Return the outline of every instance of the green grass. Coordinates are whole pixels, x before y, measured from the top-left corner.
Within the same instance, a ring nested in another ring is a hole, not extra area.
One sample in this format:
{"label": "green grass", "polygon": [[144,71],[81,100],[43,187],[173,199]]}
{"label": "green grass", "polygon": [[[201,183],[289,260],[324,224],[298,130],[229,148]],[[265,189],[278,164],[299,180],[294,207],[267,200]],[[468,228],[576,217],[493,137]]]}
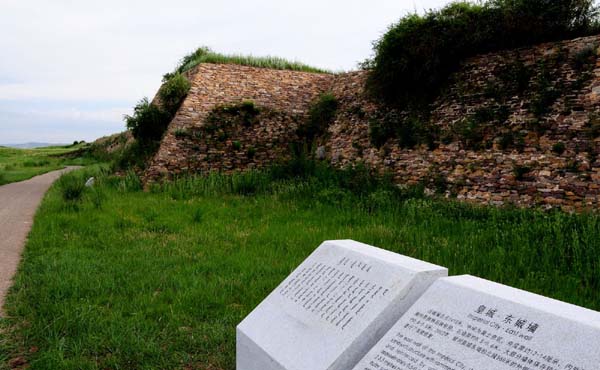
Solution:
{"label": "green grass", "polygon": [[0,321],[5,340],[0,339],[0,363],[17,356],[25,356],[32,369],[235,369],[235,326],[324,240],[350,238],[449,267],[451,274],[472,274],[594,309],[600,309],[600,228],[599,216],[474,207],[449,201],[426,199],[373,184],[355,174],[349,176],[321,173],[303,179],[273,181],[274,175],[264,173],[187,179],[143,193],[133,173],[119,180],[88,169],[67,175],[80,181],[93,174],[99,178],[96,188],[86,188],[79,200],[67,200],[59,182],[49,191],[39,211],[15,283],[5,306],[11,318]]}
{"label": "green grass", "polygon": [[60,146],[31,149],[16,149],[4,147],[0,147],[0,185],[25,180],[38,175],[54,170],[62,168],[67,165],[86,164],[89,162],[81,158],[73,158],[67,155],[72,154],[84,148],[85,144]]}
{"label": "green grass", "polygon": [[332,73],[324,69],[313,67],[297,61],[290,61],[283,58],[270,56],[260,57],[249,55],[244,55],[234,54],[228,55],[215,52],[205,47],[201,47],[183,58],[180,63],[175,72],[183,73],[190,70],[199,64],[203,63],[222,64],[235,64],[263,68],[319,73]]}

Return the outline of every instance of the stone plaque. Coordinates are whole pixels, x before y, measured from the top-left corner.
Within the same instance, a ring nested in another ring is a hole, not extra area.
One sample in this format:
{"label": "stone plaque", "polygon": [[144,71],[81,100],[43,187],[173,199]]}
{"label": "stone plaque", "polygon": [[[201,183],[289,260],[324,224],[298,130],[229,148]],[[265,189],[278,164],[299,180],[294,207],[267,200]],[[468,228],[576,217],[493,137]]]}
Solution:
{"label": "stone plaque", "polygon": [[596,370],[600,369],[600,313],[471,276],[458,276],[438,280],[427,291],[359,363],[353,370]]}
{"label": "stone plaque", "polygon": [[253,311],[237,326],[237,370],[347,370],[352,368],[436,279],[447,275],[447,269],[431,264],[350,240],[325,241]]}

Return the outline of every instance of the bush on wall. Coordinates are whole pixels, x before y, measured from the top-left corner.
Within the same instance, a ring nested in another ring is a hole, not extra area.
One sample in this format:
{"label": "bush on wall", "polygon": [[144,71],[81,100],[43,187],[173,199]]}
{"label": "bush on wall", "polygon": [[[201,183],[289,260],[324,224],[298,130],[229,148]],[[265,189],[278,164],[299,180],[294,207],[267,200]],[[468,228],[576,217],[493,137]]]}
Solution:
{"label": "bush on wall", "polygon": [[171,115],[157,106],[149,102],[147,98],[144,98],[135,106],[133,116],[126,115],[125,119],[127,127],[132,133],[135,139],[142,142],[153,141],[157,141],[161,139],[171,120]]}
{"label": "bush on wall", "polygon": [[147,160],[155,153],[159,146],[159,142],[162,138],[171,121],[187,95],[191,85],[187,78],[179,73],[175,73],[165,78],[158,94],[160,102],[160,106],[151,103],[147,98],[143,98],[134,108],[133,116],[127,115],[124,117],[127,129],[130,130],[133,136],[136,140],[135,144],[128,150],[124,151],[116,163],[117,167],[123,169],[131,167],[144,167]]}
{"label": "bush on wall", "polygon": [[191,85],[187,78],[179,73],[175,73],[165,81],[158,93],[163,109],[174,116],[183,101],[187,95],[191,86]]}
{"label": "bush on wall", "polygon": [[426,145],[430,149],[434,149],[436,140],[439,135],[438,129],[428,121],[428,117],[424,117],[416,114],[408,115],[403,115],[396,110],[393,109],[380,111],[369,120],[369,136],[371,144],[378,148],[382,147],[389,139],[397,139],[398,145],[402,148],[410,149],[422,145]]}
{"label": "bush on wall", "polygon": [[339,104],[337,99],[332,93],[325,93],[320,95],[318,99],[310,108],[306,125],[299,128],[298,135],[306,139],[308,143],[312,143],[316,137],[321,136],[326,132],[329,126],[335,118]]}
{"label": "bush on wall", "polygon": [[438,11],[430,11],[424,15],[412,14],[405,17],[391,27],[385,35],[375,43],[375,58],[364,63],[364,67],[371,70],[367,85],[370,92],[387,103],[400,108],[422,107],[435,98],[451,73],[456,70],[464,59],[477,54],[590,34],[598,30],[598,13],[593,0],[489,0],[476,4],[461,2],[453,3]]}
{"label": "bush on wall", "polygon": [[248,100],[240,103],[220,105],[213,108],[209,113],[206,119],[204,128],[212,134],[218,131],[234,125],[241,125],[245,127],[250,127],[259,123],[259,115],[261,111],[255,104],[253,101]]}

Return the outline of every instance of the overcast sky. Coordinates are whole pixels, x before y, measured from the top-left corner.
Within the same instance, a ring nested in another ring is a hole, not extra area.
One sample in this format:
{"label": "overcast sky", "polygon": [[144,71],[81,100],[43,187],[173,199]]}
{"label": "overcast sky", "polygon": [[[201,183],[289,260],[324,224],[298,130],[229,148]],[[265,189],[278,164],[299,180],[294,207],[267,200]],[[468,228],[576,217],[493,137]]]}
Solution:
{"label": "overcast sky", "polygon": [[390,25],[408,12],[437,8],[450,1],[444,0],[312,0],[296,1],[274,0],[220,0],[216,1],[186,0],[157,1],[153,0],[0,0],[0,143],[44,142],[67,143],[77,140],[91,141],[99,137],[124,130],[123,115],[130,113],[137,101],[145,96],[152,97],[160,84],[162,75],[172,70],[183,56],[199,46],[208,46],[219,52],[278,56],[337,71],[355,69],[358,63],[371,55],[371,45]]}

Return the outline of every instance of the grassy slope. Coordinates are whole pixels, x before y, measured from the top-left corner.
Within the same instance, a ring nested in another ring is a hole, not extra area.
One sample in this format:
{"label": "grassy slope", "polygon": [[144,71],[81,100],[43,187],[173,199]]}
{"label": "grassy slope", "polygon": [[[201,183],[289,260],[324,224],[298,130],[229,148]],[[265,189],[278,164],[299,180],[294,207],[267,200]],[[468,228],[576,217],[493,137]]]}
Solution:
{"label": "grassy slope", "polygon": [[82,163],[75,160],[62,158],[59,156],[81,149],[82,145],[74,146],[61,146],[31,149],[17,149],[0,147],[0,185],[25,180],[43,173],[62,168],[68,164],[78,164]]}
{"label": "grassy slope", "polygon": [[[297,184],[282,188],[277,194],[247,196],[214,194],[214,189],[226,188],[218,183],[197,183],[191,185],[208,189],[190,197],[186,190],[149,193],[127,190],[126,181],[103,184],[76,206],[65,205],[56,186],[48,194],[36,218],[23,261],[7,306],[11,318],[0,325],[7,333],[5,342],[0,344],[0,364],[23,352],[34,369],[149,369],[162,368],[235,369],[235,326],[310,253],[325,239],[351,238],[449,267],[452,274],[469,273],[595,309],[600,309],[600,221],[598,217],[475,208],[439,201],[412,199],[392,207],[370,211],[356,198],[335,189],[319,189]],[[373,204],[390,204],[381,194],[371,198]]]}

